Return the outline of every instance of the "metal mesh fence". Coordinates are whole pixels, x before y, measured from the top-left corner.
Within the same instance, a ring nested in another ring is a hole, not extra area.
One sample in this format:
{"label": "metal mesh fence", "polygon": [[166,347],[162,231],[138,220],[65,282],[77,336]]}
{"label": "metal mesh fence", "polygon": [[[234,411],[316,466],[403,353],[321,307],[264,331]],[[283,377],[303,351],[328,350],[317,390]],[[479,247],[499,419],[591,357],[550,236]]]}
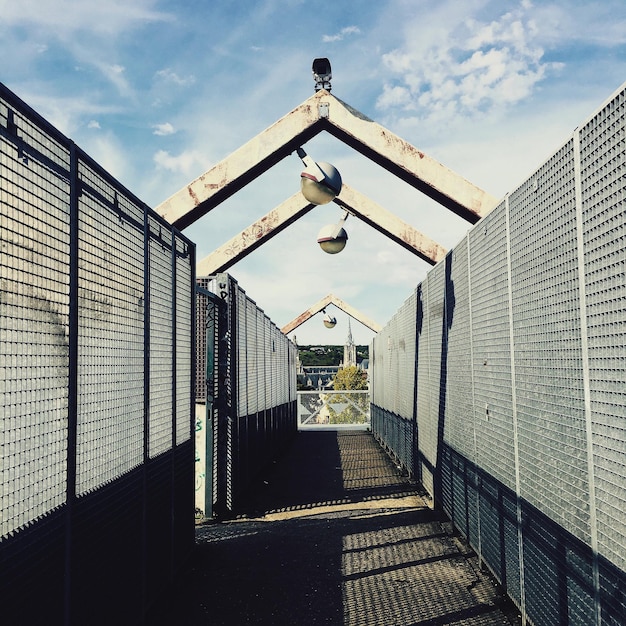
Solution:
{"label": "metal mesh fence", "polygon": [[[192,504],[191,389],[193,374],[192,347],[194,247],[7,89],[0,85],[0,341],[3,353],[0,362],[0,439],[2,491],[0,501],[0,586],[4,618],[9,623],[114,623],[119,607],[126,607],[128,619],[136,621],[192,544],[192,517],[182,515]],[[95,619],[93,609],[101,595],[116,595],[120,602],[104,607]],[[43,602],[32,603],[32,589],[42,589]],[[152,559],[152,549],[169,552],[169,558]],[[164,501],[165,507],[153,507],[150,494]],[[101,572],[119,571],[115,581]]]}
{"label": "metal mesh fence", "polygon": [[403,401],[414,400],[415,473],[478,552],[532,624],[621,624],[626,613],[626,516],[626,271],[624,201],[626,193],[626,86],[621,89],[520,186],[468,232],[467,237],[416,287],[416,309],[402,307],[372,344],[372,429],[396,455],[404,454],[401,440],[389,436],[400,424],[385,393],[388,347],[398,345],[408,327],[416,327],[416,390],[406,384]]}
{"label": "metal mesh fence", "polygon": [[[10,136],[0,139],[0,221],[1,259],[0,290],[2,358],[0,362],[0,379],[2,427],[0,434],[2,447],[0,528],[2,538],[63,504],[66,497],[68,418],[68,369],[69,281],[66,269],[70,246],[69,207],[70,186],[67,180],[60,180],[48,160],[32,158],[21,143],[15,144],[19,132],[29,136],[37,135],[37,148],[42,147],[38,130],[0,98],[0,127]],[[66,168],[69,161],[69,151],[51,140],[47,154],[58,155]]]}
{"label": "metal mesh fence", "polygon": [[622,90],[582,126],[579,135],[580,139],[581,215],[584,279],[586,311],[587,358],[589,370],[589,398],[592,417],[590,427],[593,446],[593,473],[599,549],[626,570],[626,485],[624,479],[626,447],[626,388],[624,384],[626,365],[626,255],[625,251],[626,229],[623,204],[626,193],[624,186],[626,162],[626,132],[625,127],[626,93]]}
{"label": "metal mesh fence", "polygon": [[[142,211],[126,202],[124,207],[114,189],[99,178],[93,170],[81,164],[79,175],[82,182],[78,222],[78,347],[77,492],[82,494],[97,488],[141,464],[143,460],[144,396],[143,392],[144,380],[144,240]],[[117,213],[112,215],[112,206]]]}
{"label": "metal mesh fence", "polygon": [[[213,379],[221,382],[215,387],[209,410],[212,414],[210,426],[204,427],[210,418],[199,417],[199,427],[212,441],[212,461],[201,459],[197,466],[196,480],[201,495],[196,499],[199,516],[230,516],[239,509],[242,494],[265,464],[275,457],[297,431],[296,378],[297,346],[280,331],[228,273],[199,279],[197,285],[218,297],[217,303],[198,293],[205,306],[223,308],[222,314],[216,315],[199,308],[198,333],[204,333],[207,318],[215,319],[217,327],[211,326],[211,336],[196,344],[204,350],[196,353],[197,372],[205,372],[207,346],[211,344],[221,357],[213,362]],[[204,402],[206,395],[199,385],[195,402]],[[205,485],[212,484],[211,503],[207,502]],[[213,477],[201,475],[205,468],[212,467]],[[210,450],[211,446],[203,442],[203,449]]]}

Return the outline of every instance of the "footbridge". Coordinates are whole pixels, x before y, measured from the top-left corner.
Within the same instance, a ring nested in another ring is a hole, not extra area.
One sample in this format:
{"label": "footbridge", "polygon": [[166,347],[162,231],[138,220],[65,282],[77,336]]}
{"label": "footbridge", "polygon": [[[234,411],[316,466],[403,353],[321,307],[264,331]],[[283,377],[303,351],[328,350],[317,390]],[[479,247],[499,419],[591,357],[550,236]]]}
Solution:
{"label": "footbridge", "polygon": [[[626,86],[622,86],[519,186],[499,201],[323,89],[154,210],[146,205],[9,90],[0,85],[1,396],[0,607],[6,624],[178,624],[241,623],[427,624],[622,625],[626,623],[626,230],[623,205],[626,182]],[[315,206],[296,194],[204,260],[183,230],[322,131],[327,132],[468,222],[467,235],[450,251],[345,184],[334,200],[339,207],[402,245],[433,268],[388,322],[369,322],[378,330],[370,346],[368,430],[298,430],[297,349],[288,332],[337,302],[356,319],[369,319],[335,296],[324,298],[282,331],[225,270]]]}

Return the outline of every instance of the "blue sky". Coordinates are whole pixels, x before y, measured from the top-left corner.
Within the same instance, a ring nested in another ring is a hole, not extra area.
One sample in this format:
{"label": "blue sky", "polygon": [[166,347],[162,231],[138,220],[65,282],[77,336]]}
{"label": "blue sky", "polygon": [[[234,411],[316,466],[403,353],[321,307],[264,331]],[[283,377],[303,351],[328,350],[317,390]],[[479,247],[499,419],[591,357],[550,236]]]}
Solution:
{"label": "blue sky", "polygon": [[[315,57],[329,57],[334,72],[331,93],[498,198],[513,190],[626,80],[626,2],[613,0],[597,3],[575,0],[396,0],[339,2],[288,0],[189,1],[157,0],[108,0],[95,3],[78,0],[0,0],[0,80],[72,139],[144,201],[156,206],[315,93],[310,64]],[[228,271],[279,327],[331,292],[384,326],[425,275],[430,266],[354,218],[347,219],[348,245],[340,255],[324,255],[315,242],[320,227],[338,220],[342,212],[334,205],[320,206]],[[315,159],[334,163],[345,181],[447,248],[454,246],[470,226],[334,139],[323,134],[304,146]],[[301,162],[294,154],[183,232],[195,242],[200,259],[299,190]],[[318,315],[295,331],[298,343],[343,344],[347,333],[347,316],[331,307],[339,322],[333,330],[326,329]],[[352,331],[356,343],[369,343],[373,333],[353,320]]]}

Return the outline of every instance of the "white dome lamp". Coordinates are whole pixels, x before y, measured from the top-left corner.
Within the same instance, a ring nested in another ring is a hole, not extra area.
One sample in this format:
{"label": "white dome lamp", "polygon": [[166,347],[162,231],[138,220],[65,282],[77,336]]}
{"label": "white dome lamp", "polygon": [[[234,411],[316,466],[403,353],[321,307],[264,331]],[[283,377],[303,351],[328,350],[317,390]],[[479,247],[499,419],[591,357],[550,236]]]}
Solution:
{"label": "white dome lamp", "polygon": [[310,158],[302,148],[298,148],[297,153],[303,162],[305,167],[301,174],[301,190],[306,200],[310,203],[316,205],[320,205],[329,203],[340,193],[342,185],[341,175],[335,167],[329,163],[323,162],[316,163],[311,157]]}
{"label": "white dome lamp", "polygon": [[335,254],[340,252],[344,249],[348,239],[348,235],[343,226],[349,214],[346,209],[338,224],[330,224],[325,226],[319,231],[317,241],[323,251],[329,254]]}
{"label": "white dome lamp", "polygon": [[328,314],[327,314],[324,309],[325,316],[324,314],[323,322],[325,327],[330,329],[335,327],[337,322],[336,318]]}

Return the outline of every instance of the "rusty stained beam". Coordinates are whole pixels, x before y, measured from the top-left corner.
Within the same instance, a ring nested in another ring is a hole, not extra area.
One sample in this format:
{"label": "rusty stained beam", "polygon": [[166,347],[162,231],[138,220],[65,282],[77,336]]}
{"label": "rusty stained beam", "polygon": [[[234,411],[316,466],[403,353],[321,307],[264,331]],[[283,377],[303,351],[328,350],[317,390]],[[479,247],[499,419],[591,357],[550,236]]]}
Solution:
{"label": "rusty stained beam", "polygon": [[[225,271],[310,211],[315,205],[307,204],[302,194],[298,192],[284,202],[198,262],[196,268],[196,276],[206,276]],[[334,200],[340,206],[395,242],[431,265],[434,265],[444,258],[447,250],[364,195],[344,184],[339,197]]]}
{"label": "rusty stained beam", "polygon": [[358,321],[371,330],[376,333],[381,332],[382,327],[342,300],[330,293],[282,328],[280,332],[287,335],[315,315],[331,304],[342,310],[351,317]]}
{"label": "rusty stained beam", "polygon": [[189,226],[286,157],[321,131],[321,120],[318,108],[318,102],[325,92],[320,91],[284,116],[159,205],[154,210],[176,228],[181,230]]}
{"label": "rusty stained beam", "polygon": [[196,263],[196,276],[208,276],[225,271],[237,262],[245,257],[296,221],[316,206],[312,204],[308,204],[299,191],[288,199],[224,244]]}
{"label": "rusty stained beam", "polygon": [[339,196],[334,202],[379,232],[387,236],[393,241],[431,265],[435,265],[445,257],[447,250],[439,244],[359,192],[344,184]]}
{"label": "rusty stained beam", "polygon": [[410,144],[325,91],[321,90],[158,206],[155,210],[171,224],[182,230],[193,223],[316,135],[325,130],[365,156],[444,206],[473,223],[488,213],[496,204],[496,199],[428,156]]}
{"label": "rusty stained beam", "polygon": [[349,146],[442,205],[471,223],[475,223],[497,206],[498,200],[393,133],[333,96],[326,94],[322,102],[328,102],[328,116],[324,121],[324,129]]}

